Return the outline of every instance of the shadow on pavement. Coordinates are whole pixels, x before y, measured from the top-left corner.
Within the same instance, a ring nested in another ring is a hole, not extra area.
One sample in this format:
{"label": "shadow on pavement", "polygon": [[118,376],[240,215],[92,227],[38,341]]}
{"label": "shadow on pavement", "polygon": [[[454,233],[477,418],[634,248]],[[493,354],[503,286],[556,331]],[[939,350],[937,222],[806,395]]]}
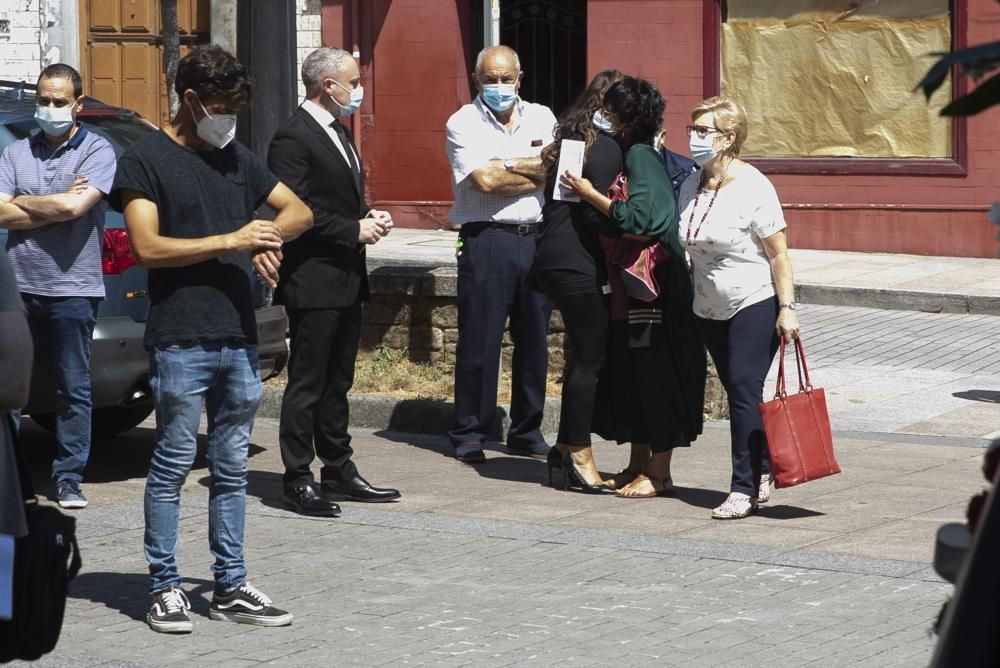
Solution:
{"label": "shadow on pavement", "polygon": [[824,516],[825,513],[795,506],[783,505],[773,505],[767,504],[759,506],[758,514],[769,519],[783,520],[804,518],[811,517]]}
{"label": "shadow on pavement", "polygon": [[[283,491],[282,474],[278,472],[250,470],[248,474],[246,492],[247,496],[259,499],[265,507],[286,510],[282,499]],[[197,482],[208,489],[210,482],[210,477],[206,475]]]}
{"label": "shadow on pavement", "polygon": [[727,493],[722,491],[713,490],[701,488],[679,486],[675,485],[673,488],[673,497],[691,506],[708,509],[713,509],[725,500]]}
{"label": "shadow on pavement", "polygon": [[[463,464],[454,459],[454,452],[446,436],[438,434],[432,435],[404,433],[385,430],[376,432],[375,436],[393,442],[406,444],[436,453],[452,461],[455,465],[466,466],[474,470],[482,477],[491,479],[538,484],[546,484],[548,479],[545,461],[528,457],[503,454],[504,444],[492,441],[488,441],[484,449],[488,454],[487,462],[480,464]],[[559,485],[562,479],[560,471],[554,471],[554,482]],[[497,457],[495,453],[499,453],[503,456]]]}
{"label": "shadow on pavement", "polygon": [[991,390],[985,390],[973,389],[971,390],[956,392],[952,393],[953,397],[976,401],[1000,404],[1000,392]]}
{"label": "shadow on pavement", "polygon": [[[154,446],[155,432],[154,428],[138,427],[114,437],[93,440],[84,477],[84,484],[115,482],[146,478]],[[21,446],[37,494],[53,499],[55,490],[50,475],[57,444],[54,436],[29,419],[24,419],[20,431]],[[206,469],[207,437],[199,433],[197,443],[198,453],[191,471]],[[263,447],[250,443],[249,454],[251,458],[265,451]]]}
{"label": "shadow on pavement", "polygon": [[[145,573],[85,572],[77,576],[69,586],[69,598],[95,602],[117,611],[134,620],[144,622],[150,602],[149,591],[149,576]],[[191,603],[193,613],[207,617],[210,603],[209,598],[214,589],[214,582],[203,579],[184,578],[181,584]]]}

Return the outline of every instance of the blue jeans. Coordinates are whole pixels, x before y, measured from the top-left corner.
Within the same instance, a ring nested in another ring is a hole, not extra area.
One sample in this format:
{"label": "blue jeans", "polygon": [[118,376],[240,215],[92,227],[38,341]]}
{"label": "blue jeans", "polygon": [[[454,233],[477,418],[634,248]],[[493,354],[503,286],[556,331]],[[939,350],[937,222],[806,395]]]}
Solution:
{"label": "blue jeans", "polygon": [[144,550],[151,576],[151,592],[156,592],[181,581],[176,561],[180,490],[196,458],[198,428],[203,402],[206,410],[208,443],[207,456],[211,480],[209,503],[209,545],[214,558],[212,569],[218,592],[232,591],[246,579],[246,570],[243,552],[248,445],[261,394],[257,348],[238,343],[209,342],[184,346],[155,347],[150,354],[150,380],[156,413],[156,441],[145,489],[145,523]]}
{"label": "blue jeans", "polygon": [[91,344],[100,299],[83,297],[50,297],[21,293],[34,345],[36,361],[46,357],[51,367],[56,394],[56,410],[55,433],[58,445],[52,468],[52,477],[55,483],[67,480],[80,482],[88,459],[91,443],[91,394],[90,361]]}

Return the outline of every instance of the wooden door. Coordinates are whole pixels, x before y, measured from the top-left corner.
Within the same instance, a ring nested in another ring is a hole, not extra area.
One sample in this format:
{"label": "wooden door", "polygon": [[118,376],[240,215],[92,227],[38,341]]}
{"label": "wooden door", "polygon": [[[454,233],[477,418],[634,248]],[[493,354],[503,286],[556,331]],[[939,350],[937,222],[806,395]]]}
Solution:
{"label": "wooden door", "polygon": [[[158,0],[79,0],[82,50],[81,70],[86,93],[104,102],[134,110],[155,123],[163,124],[169,120],[165,80],[162,70],[162,51],[159,38],[160,26],[160,8]],[[177,9],[182,55],[194,45],[208,42],[210,34],[210,0],[178,0]]]}

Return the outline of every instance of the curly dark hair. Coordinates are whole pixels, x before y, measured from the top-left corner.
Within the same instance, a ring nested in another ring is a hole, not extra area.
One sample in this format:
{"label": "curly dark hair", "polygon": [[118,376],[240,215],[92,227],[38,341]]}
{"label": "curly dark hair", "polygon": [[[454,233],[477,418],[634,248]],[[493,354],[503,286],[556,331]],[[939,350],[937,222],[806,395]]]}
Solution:
{"label": "curly dark hair", "polygon": [[598,131],[593,126],[592,117],[594,112],[602,107],[604,95],[610,86],[625,77],[619,70],[607,69],[596,74],[587,87],[578,97],[571,106],[562,113],[557,122],[554,132],[554,140],[542,153],[543,165],[547,171],[554,169],[558,163],[562,139],[584,140],[585,144],[585,156],[595,139]]}
{"label": "curly dark hair", "polygon": [[628,131],[627,138],[629,145],[646,143],[650,145],[659,133],[662,126],[665,107],[665,100],[655,86],[643,79],[626,76],[609,88],[604,97],[604,107],[614,113],[622,124]]}
{"label": "curly dark hair", "polygon": [[82,78],[78,71],[71,66],[63,63],[55,63],[44,68],[38,77],[37,82],[38,83],[47,78],[59,78],[69,80],[73,87],[73,94],[74,98],[79,98],[83,93]]}
{"label": "curly dark hair", "polygon": [[203,102],[208,98],[222,101],[234,108],[239,108],[251,102],[254,89],[254,80],[244,66],[237,61],[235,57],[217,45],[203,45],[192,49],[178,64],[174,87],[179,97],[188,89],[193,90]]}

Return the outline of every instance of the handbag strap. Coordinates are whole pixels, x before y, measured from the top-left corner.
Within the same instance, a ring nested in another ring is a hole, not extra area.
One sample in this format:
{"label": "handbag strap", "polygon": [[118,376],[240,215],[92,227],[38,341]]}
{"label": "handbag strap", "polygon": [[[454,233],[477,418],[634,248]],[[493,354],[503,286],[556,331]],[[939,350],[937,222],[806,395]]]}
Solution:
{"label": "handbag strap", "polygon": [[[804,349],[801,340],[801,336],[794,339],[795,346],[796,362],[799,374],[799,392],[813,390],[809,376]],[[804,375],[804,384],[803,382]]]}
{"label": "handbag strap", "polygon": [[784,397],[787,395],[786,389],[784,369],[785,349],[785,342],[783,336],[779,340],[779,349],[778,353],[779,357],[779,363],[777,376],[776,387],[774,398],[776,399]]}
{"label": "handbag strap", "polygon": [[2,427],[8,429],[10,435],[11,443],[18,471],[19,480],[23,499],[26,503],[37,503],[37,498],[25,463],[20,451],[19,431],[13,417],[8,411],[3,414],[4,425]]}

